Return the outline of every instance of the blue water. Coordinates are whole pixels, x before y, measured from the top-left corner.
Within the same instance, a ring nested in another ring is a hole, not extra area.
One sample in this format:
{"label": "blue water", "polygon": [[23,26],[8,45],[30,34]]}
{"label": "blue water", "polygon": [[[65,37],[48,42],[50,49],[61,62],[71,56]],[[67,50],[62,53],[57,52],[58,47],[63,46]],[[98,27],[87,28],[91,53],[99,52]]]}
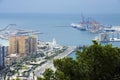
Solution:
{"label": "blue water", "polygon": [[[76,23],[81,21],[81,14],[0,14],[0,27],[1,29],[5,27],[9,24],[16,24],[18,25],[17,28],[20,28],[28,30],[37,30],[43,33],[44,34],[39,35],[39,39],[42,41],[50,41],[54,38],[55,38],[58,44],[69,46],[87,45],[88,45],[92,44],[91,40],[96,36],[98,35],[96,34],[95,34],[87,32],[77,30],[71,27],[70,26],[71,23]],[[120,25],[120,14],[86,14],[83,16],[87,17],[91,17],[98,21],[98,22],[102,24],[113,25]],[[118,43],[114,43],[115,46],[119,46],[120,44]],[[74,56],[72,53],[70,56]]]}

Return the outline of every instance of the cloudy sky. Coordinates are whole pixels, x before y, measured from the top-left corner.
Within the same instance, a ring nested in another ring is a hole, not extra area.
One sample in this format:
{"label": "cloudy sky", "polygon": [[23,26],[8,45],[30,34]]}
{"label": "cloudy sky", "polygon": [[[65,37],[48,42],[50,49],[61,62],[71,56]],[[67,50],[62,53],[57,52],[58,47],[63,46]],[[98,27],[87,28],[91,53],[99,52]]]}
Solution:
{"label": "cloudy sky", "polygon": [[120,13],[120,0],[0,0],[0,13]]}

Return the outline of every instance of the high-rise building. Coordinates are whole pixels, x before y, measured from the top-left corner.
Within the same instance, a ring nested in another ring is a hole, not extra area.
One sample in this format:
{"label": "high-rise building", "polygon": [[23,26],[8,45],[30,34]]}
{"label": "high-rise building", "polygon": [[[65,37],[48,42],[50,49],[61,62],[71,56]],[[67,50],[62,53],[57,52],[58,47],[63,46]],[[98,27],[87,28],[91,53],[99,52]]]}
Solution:
{"label": "high-rise building", "polygon": [[18,36],[11,36],[9,39],[9,53],[12,54],[17,54],[21,56],[24,55],[36,52],[37,48],[37,37],[33,36],[24,35],[20,35]]}
{"label": "high-rise building", "polygon": [[7,54],[8,48],[9,47],[5,46],[0,45],[0,68],[6,67],[5,66],[5,58]]}
{"label": "high-rise building", "polygon": [[29,45],[28,43],[29,47],[29,53],[33,53],[37,51],[37,37],[35,36],[30,36],[28,39]]}
{"label": "high-rise building", "polygon": [[25,36],[11,36],[9,39],[9,53],[12,54],[18,54],[22,55],[22,54],[26,53],[25,50],[26,49],[25,46],[25,41],[27,37]]}

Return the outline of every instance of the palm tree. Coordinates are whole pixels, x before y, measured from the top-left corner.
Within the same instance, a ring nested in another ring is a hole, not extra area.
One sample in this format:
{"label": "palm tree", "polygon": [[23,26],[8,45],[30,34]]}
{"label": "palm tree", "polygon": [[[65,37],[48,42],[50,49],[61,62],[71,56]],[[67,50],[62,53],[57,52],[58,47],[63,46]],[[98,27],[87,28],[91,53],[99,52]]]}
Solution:
{"label": "palm tree", "polygon": [[20,78],[16,78],[16,80],[22,80]]}
{"label": "palm tree", "polygon": [[35,74],[33,70],[32,74],[33,72],[33,80],[36,80],[34,78]]}

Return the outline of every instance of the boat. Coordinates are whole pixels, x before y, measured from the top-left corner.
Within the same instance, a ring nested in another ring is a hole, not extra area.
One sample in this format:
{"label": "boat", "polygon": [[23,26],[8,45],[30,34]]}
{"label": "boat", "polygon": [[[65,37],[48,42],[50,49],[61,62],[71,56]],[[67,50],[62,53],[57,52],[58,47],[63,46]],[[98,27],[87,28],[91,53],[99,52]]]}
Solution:
{"label": "boat", "polygon": [[82,31],[86,31],[86,28],[84,27],[80,24],[78,24],[72,23],[71,25],[72,27]]}
{"label": "boat", "polygon": [[86,18],[82,15],[81,14],[82,20],[82,21],[78,23],[72,23],[71,25],[72,27],[82,31],[86,31],[86,30],[93,33],[100,32],[103,30],[104,26],[100,24],[92,18]]}

